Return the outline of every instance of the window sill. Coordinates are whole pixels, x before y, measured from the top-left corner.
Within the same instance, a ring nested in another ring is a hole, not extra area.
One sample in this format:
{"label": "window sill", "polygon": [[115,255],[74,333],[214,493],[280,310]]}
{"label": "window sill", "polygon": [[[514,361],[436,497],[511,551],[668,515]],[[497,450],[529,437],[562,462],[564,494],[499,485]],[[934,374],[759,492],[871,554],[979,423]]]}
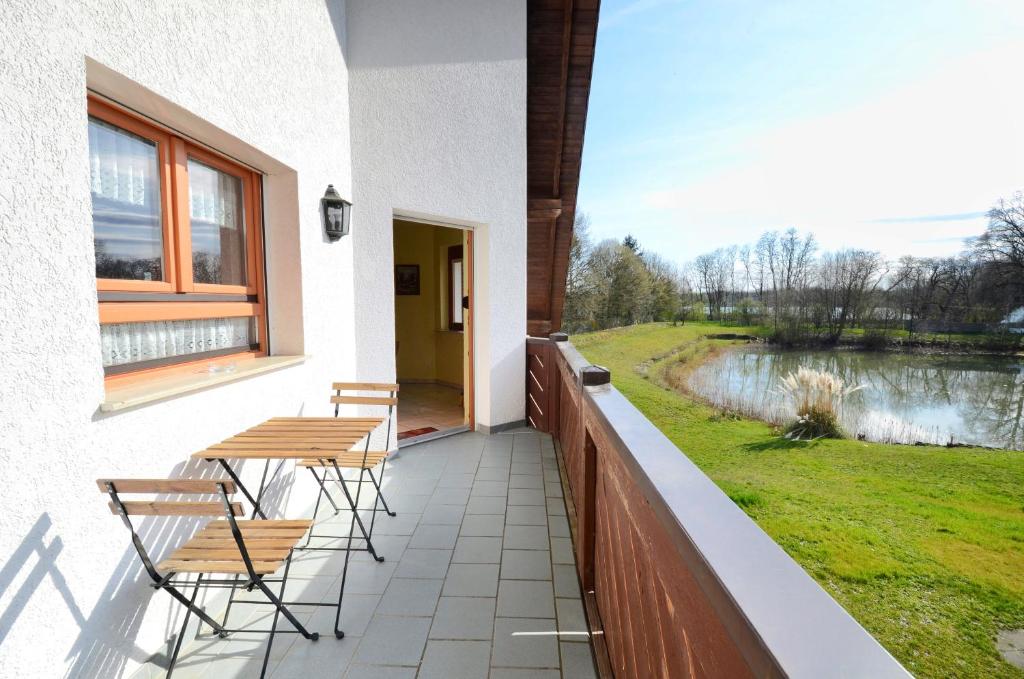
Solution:
{"label": "window sill", "polygon": [[153,380],[129,385],[108,387],[104,400],[99,407],[102,412],[115,412],[132,408],[165,399],[218,386],[302,363],[307,360],[309,356],[267,356],[239,362],[235,372],[225,373],[209,373],[205,371],[153,378]]}

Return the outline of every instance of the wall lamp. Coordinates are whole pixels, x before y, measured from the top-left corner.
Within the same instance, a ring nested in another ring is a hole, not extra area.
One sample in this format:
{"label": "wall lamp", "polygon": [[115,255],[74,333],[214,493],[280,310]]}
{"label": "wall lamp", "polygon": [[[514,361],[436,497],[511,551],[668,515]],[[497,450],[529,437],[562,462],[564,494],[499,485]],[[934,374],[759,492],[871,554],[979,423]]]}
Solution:
{"label": "wall lamp", "polygon": [[330,241],[336,241],[350,232],[350,221],[352,204],[341,197],[332,184],[329,184],[321,201],[321,214],[325,233]]}

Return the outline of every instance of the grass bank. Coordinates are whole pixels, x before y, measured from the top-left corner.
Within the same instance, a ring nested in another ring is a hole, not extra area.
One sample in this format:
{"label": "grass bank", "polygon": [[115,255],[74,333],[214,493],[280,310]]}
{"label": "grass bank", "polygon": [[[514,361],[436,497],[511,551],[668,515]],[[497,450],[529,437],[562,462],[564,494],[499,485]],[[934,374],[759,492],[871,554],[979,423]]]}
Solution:
{"label": "grass bank", "polygon": [[767,424],[727,415],[670,388],[669,381],[683,379],[684,372],[731,342],[702,339],[707,334],[745,332],[740,328],[701,324],[676,327],[652,324],[574,336],[572,341],[591,362],[609,367],[615,385],[917,677],[1024,677],[1024,673],[1002,660],[994,643],[998,630],[1024,628],[1024,454],[1018,452],[902,446],[843,440],[821,440],[810,443],[785,441]]}

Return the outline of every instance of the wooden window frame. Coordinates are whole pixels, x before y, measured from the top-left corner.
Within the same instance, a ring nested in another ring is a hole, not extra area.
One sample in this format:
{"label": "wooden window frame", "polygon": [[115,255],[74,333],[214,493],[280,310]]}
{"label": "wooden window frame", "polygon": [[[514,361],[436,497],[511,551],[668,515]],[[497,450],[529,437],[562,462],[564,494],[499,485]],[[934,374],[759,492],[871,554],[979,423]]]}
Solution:
{"label": "wooden window frame", "polygon": [[[124,293],[128,301],[99,301],[100,324],[236,317],[255,317],[258,346],[214,358],[191,359],[186,355],[171,365],[106,375],[106,381],[130,382],[168,373],[194,370],[196,364],[223,363],[238,359],[252,358],[268,355],[262,211],[261,174],[234,162],[213,150],[180,137],[106,101],[88,95],[88,115],[156,143],[159,161],[165,281],[97,279],[97,290],[103,300],[104,293]],[[246,285],[203,284],[193,281],[188,173],[187,167],[189,158],[242,180],[243,216],[245,228]]]}
{"label": "wooden window frame", "polygon": [[171,207],[173,192],[169,170],[171,162],[171,150],[172,142],[169,134],[90,96],[88,100],[88,115],[154,143],[157,147],[158,167],[160,180],[163,258],[162,264],[164,280],[156,281],[112,279],[97,279],[97,290],[104,291],[151,292],[175,292],[178,278],[174,245],[174,222]]}
{"label": "wooden window frame", "polygon": [[[460,332],[464,330],[464,322],[460,323],[455,321],[454,288],[454,282],[453,269],[455,261],[459,261],[463,263],[463,278],[465,274],[465,260],[463,254],[463,247],[461,244],[447,247],[447,284],[448,330]],[[466,295],[461,295],[459,299],[459,307],[462,308],[462,298]],[[465,321],[465,313],[463,310],[463,321]],[[463,286],[462,292],[465,293],[465,287]]]}

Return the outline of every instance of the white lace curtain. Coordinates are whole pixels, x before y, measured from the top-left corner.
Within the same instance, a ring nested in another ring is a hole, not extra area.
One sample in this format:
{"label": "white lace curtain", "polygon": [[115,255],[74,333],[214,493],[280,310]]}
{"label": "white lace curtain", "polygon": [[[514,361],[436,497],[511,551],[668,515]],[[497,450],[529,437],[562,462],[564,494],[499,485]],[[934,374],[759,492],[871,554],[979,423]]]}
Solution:
{"label": "white lace curtain", "polygon": [[193,220],[216,224],[222,227],[238,230],[241,226],[240,210],[241,202],[241,181],[236,177],[218,171],[195,161],[189,161],[190,216]]}
{"label": "white lace curtain", "polygon": [[94,195],[129,205],[152,207],[159,207],[159,188],[156,151],[154,144],[92,118],[88,127],[89,131],[90,167],[91,190]]}
{"label": "white lace curtain", "polygon": [[103,361],[105,367],[171,357],[175,357],[228,348],[244,349],[255,343],[255,338],[251,336],[251,320],[245,317],[113,324],[101,326]]}

